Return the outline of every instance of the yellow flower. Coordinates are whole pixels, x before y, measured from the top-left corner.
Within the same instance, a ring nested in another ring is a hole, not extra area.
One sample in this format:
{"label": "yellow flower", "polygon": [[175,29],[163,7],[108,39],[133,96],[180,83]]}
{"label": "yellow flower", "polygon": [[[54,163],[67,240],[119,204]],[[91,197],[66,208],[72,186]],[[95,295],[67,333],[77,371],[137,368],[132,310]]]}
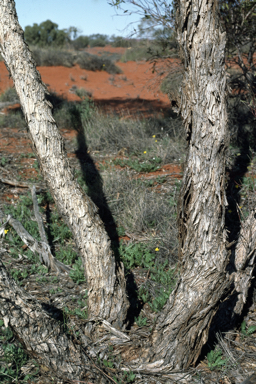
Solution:
{"label": "yellow flower", "polygon": [[232,213],[232,209],[231,211],[229,208],[228,213]]}
{"label": "yellow flower", "polygon": [[144,151],[144,154],[148,153],[146,152],[148,151]]}
{"label": "yellow flower", "polygon": [[155,251],[159,251],[159,250],[158,246],[156,249],[155,247]]}
{"label": "yellow flower", "polygon": [[154,141],[157,142],[157,140]]}
{"label": "yellow flower", "polygon": [[7,234],[8,230],[4,230],[4,233]]}
{"label": "yellow flower", "polygon": [[239,185],[236,185],[235,188],[239,188]]}
{"label": "yellow flower", "polygon": [[157,136],[154,135],[151,137],[155,138]]}
{"label": "yellow flower", "polygon": [[103,66],[104,68],[105,64],[103,64]]}

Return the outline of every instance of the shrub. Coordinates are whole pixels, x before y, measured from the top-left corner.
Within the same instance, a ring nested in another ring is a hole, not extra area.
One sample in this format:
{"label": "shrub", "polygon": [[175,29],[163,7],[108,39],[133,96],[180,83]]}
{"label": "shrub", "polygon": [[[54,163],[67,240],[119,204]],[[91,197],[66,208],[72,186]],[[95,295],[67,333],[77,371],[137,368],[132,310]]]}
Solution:
{"label": "shrub", "polygon": [[[115,152],[125,149],[130,155],[143,155],[145,160],[149,160],[148,157],[161,157],[165,163],[171,162],[176,159],[181,157],[179,153],[184,153],[185,143],[184,127],[181,119],[174,114],[170,117],[166,118],[152,118],[144,120],[140,119],[121,120],[118,116],[111,115],[107,117],[96,110],[90,121],[84,126],[87,143],[90,150],[95,150]],[[147,150],[147,155],[142,153]],[[152,146],[152,141],[156,144]],[[157,138],[157,143],[154,142]]]}
{"label": "shrub", "polygon": [[76,63],[83,69],[89,70],[92,71],[99,71],[104,70],[109,73],[112,74],[117,74],[122,73],[121,69],[116,66],[111,60],[107,59],[103,59],[95,55],[93,55],[86,53],[81,53],[76,60]]}
{"label": "shrub", "polygon": [[72,41],[72,43],[73,47],[77,50],[85,48],[89,45],[89,40],[88,36],[79,36],[78,38]]}
{"label": "shrub", "polygon": [[127,48],[131,46],[132,42],[132,40],[130,39],[125,39],[121,36],[113,36],[112,38],[111,45],[114,47],[123,47]]}
{"label": "shrub", "polygon": [[109,43],[108,37],[107,35],[99,34],[93,34],[88,37],[89,39],[89,45],[92,47],[103,47],[107,44]]}
{"label": "shrub", "polygon": [[17,94],[16,89],[12,87],[8,87],[0,96],[0,101],[3,102],[19,102],[19,98]]}
{"label": "shrub", "polygon": [[19,107],[19,109],[14,111],[9,111],[9,113],[5,115],[0,115],[0,127],[3,128],[9,127],[13,128],[17,128],[22,129],[27,127],[27,124],[25,120],[24,116],[22,112]]}
{"label": "shrub", "polygon": [[106,41],[100,38],[92,40],[90,42],[90,47],[105,47],[106,45]]}
{"label": "shrub", "polygon": [[121,62],[135,61],[139,61],[146,60],[150,59],[151,55],[149,52],[149,48],[145,46],[140,46],[136,47],[132,47],[126,50],[126,51],[121,58]]}
{"label": "shrub", "polygon": [[37,66],[59,66],[72,67],[74,64],[74,55],[70,52],[59,49],[50,49],[52,48],[44,49],[36,47],[31,47],[32,54]]}

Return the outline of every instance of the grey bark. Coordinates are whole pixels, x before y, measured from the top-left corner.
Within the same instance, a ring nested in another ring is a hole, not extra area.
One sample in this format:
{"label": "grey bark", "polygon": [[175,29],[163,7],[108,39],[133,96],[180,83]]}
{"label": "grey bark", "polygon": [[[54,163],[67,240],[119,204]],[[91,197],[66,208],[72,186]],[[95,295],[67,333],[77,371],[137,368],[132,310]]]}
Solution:
{"label": "grey bark", "polygon": [[[241,314],[252,278],[255,244],[255,233],[249,232],[244,241],[238,244],[236,259],[237,271],[231,275],[225,270],[230,258],[227,248],[227,236],[225,228],[225,208],[227,204],[225,192],[225,159],[229,138],[227,127],[226,94],[226,78],[224,56],[226,37],[220,26],[217,0],[180,0],[177,18],[178,40],[183,53],[185,71],[181,93],[180,110],[185,126],[189,148],[180,197],[178,222],[179,226],[180,254],[182,269],[180,280],[158,319],[152,337],[152,347],[146,359],[154,360],[159,369],[182,369],[196,363],[203,345],[206,343],[211,322],[221,302],[227,295],[234,280],[239,299],[234,311]],[[251,218],[254,222],[255,212]],[[245,231],[241,235],[244,240]],[[246,224],[247,229],[252,224]]]}
{"label": "grey bark", "polygon": [[98,317],[106,319],[120,327],[125,319],[128,306],[125,290],[124,270],[121,263],[116,264],[110,241],[94,204],[89,197],[85,195],[74,177],[67,158],[62,137],[59,132],[51,112],[52,107],[46,98],[47,89],[41,80],[30,51],[23,38],[23,32],[18,22],[14,0],[0,0],[0,50],[6,65],[13,79],[28,126],[31,139],[36,151],[44,178],[48,185],[59,211],[71,230],[83,260],[88,286],[88,309],[91,317]]}
{"label": "grey bark", "polygon": [[[246,298],[251,278],[244,277],[252,272],[255,248],[254,234],[248,235],[245,242],[238,242],[236,262],[237,271],[230,275],[226,271],[229,255],[226,246],[226,235],[224,219],[226,201],[225,192],[225,155],[228,142],[226,103],[226,78],[224,64],[225,34],[220,30],[217,0],[180,0],[180,9],[178,15],[178,38],[184,54],[185,72],[180,108],[186,127],[189,149],[180,200],[179,228],[181,248],[182,275],[175,289],[157,320],[151,339],[144,344],[139,352],[137,346],[131,346],[126,356],[130,361],[137,357],[129,366],[138,370],[153,372],[169,371],[175,368],[183,369],[196,362],[202,347],[206,343],[212,318],[234,282],[240,298],[240,304],[235,310],[240,313]],[[89,287],[89,314],[110,320],[113,333],[113,323],[119,317],[119,324],[123,324],[127,306],[122,266],[115,267],[114,258],[103,225],[98,216],[96,208],[89,198],[85,196],[73,178],[65,153],[63,143],[51,114],[51,110],[45,98],[45,90],[30,53],[23,41],[12,0],[0,0],[0,20],[0,40],[1,52],[13,77],[28,124],[32,140],[36,148],[44,175],[59,209],[71,228],[84,260]],[[57,324],[8,277],[5,270],[0,268],[0,287],[1,313],[30,351],[35,351],[37,357],[43,359],[44,363],[56,371],[59,363],[62,368],[61,375],[65,370],[63,361],[67,362],[67,373],[74,378],[83,376],[78,364],[87,363],[82,351],[65,336]],[[50,345],[44,348],[44,342],[50,338]],[[255,212],[250,219],[255,227]],[[54,354],[58,344],[58,361]],[[36,342],[38,338],[41,350],[37,349]],[[75,368],[69,361],[75,359]],[[35,336],[27,339],[30,332]]]}
{"label": "grey bark", "polygon": [[87,357],[83,352],[79,345],[73,343],[70,337],[66,335],[63,328],[60,323],[50,316],[34,298],[23,290],[8,274],[2,262],[0,260],[0,313],[6,327],[10,326],[16,336],[21,342],[31,357],[36,359],[40,365],[40,367],[45,366],[52,370],[55,376],[60,378],[81,379],[90,365]]}

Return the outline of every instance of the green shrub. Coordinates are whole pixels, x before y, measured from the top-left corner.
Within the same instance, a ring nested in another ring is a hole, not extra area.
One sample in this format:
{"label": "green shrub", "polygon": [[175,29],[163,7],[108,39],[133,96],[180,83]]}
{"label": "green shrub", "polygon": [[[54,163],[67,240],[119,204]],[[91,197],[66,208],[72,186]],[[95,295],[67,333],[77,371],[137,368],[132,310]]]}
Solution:
{"label": "green shrub", "polygon": [[146,60],[150,59],[151,55],[149,51],[149,47],[145,46],[139,46],[137,47],[132,47],[126,50],[126,51],[122,56],[120,60],[122,62],[135,61],[139,61]]}
{"label": "green shrub", "polygon": [[107,59],[102,59],[102,58],[95,55],[93,55],[84,52],[79,54],[75,62],[80,66],[80,68],[92,71],[101,71],[103,70],[111,74],[117,74],[122,73],[121,69],[116,66],[111,60]]}
{"label": "green shrub", "polygon": [[72,67],[74,64],[74,55],[70,52],[64,50],[48,48],[49,49],[34,47],[30,47],[32,54],[37,66],[59,66]]}
{"label": "green shrub", "polygon": [[127,48],[131,46],[133,41],[131,40],[133,39],[126,39],[121,36],[114,36],[111,38],[112,42],[111,40],[111,45],[114,47],[122,47]]}
{"label": "green shrub", "polygon": [[83,267],[81,258],[78,258],[75,262],[69,275],[74,282],[78,284],[85,282],[84,268]]}
{"label": "green shrub", "polygon": [[16,111],[9,111],[9,113],[4,115],[0,115],[0,127],[5,128],[7,127],[24,129],[27,127],[27,123],[26,122],[23,114],[21,110],[19,109]]}
{"label": "green shrub", "polygon": [[79,36],[78,38],[72,41],[72,43],[73,47],[77,50],[85,48],[89,45],[89,40],[88,36]]}
{"label": "green shrub", "polygon": [[211,370],[219,370],[227,363],[227,359],[224,359],[222,355],[222,351],[220,349],[216,348],[214,349],[216,350],[212,350],[207,354],[208,366],[210,369]]}
{"label": "green shrub", "polygon": [[153,267],[155,258],[157,256],[150,252],[150,251],[147,246],[147,245],[140,243],[135,243],[137,244],[132,244],[125,246],[121,243],[120,250],[120,254],[126,268],[131,269],[129,268],[134,268],[139,266],[143,268],[148,268]]}
{"label": "green shrub", "polygon": [[16,89],[13,87],[8,87],[0,96],[0,101],[3,102],[19,102],[19,98],[17,94]]}
{"label": "green shrub", "polygon": [[88,36],[89,40],[89,43],[90,47],[103,47],[108,44],[109,44],[108,36],[103,34],[93,34]]}
{"label": "green shrub", "polygon": [[90,47],[105,47],[106,45],[106,41],[100,38],[96,38],[98,39],[90,40]]}

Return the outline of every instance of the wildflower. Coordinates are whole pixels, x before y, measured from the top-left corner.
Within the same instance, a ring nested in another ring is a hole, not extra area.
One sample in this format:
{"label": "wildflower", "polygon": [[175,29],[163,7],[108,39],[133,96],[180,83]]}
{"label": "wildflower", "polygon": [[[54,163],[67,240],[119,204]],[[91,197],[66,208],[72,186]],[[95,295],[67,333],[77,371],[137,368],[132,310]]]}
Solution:
{"label": "wildflower", "polygon": [[156,249],[155,247],[155,251],[159,251],[159,250],[158,246]]}
{"label": "wildflower", "polygon": [[144,154],[148,153],[146,152],[148,151],[144,151]]}
{"label": "wildflower", "polygon": [[157,136],[154,135],[151,137],[155,138]]}
{"label": "wildflower", "polygon": [[7,234],[8,230],[4,230],[4,233]]}
{"label": "wildflower", "polygon": [[157,140],[154,141],[157,142]]}
{"label": "wildflower", "polygon": [[232,209],[231,211],[229,208],[228,213],[232,213]]}
{"label": "wildflower", "polygon": [[235,185],[235,188],[239,188],[239,185]]}

